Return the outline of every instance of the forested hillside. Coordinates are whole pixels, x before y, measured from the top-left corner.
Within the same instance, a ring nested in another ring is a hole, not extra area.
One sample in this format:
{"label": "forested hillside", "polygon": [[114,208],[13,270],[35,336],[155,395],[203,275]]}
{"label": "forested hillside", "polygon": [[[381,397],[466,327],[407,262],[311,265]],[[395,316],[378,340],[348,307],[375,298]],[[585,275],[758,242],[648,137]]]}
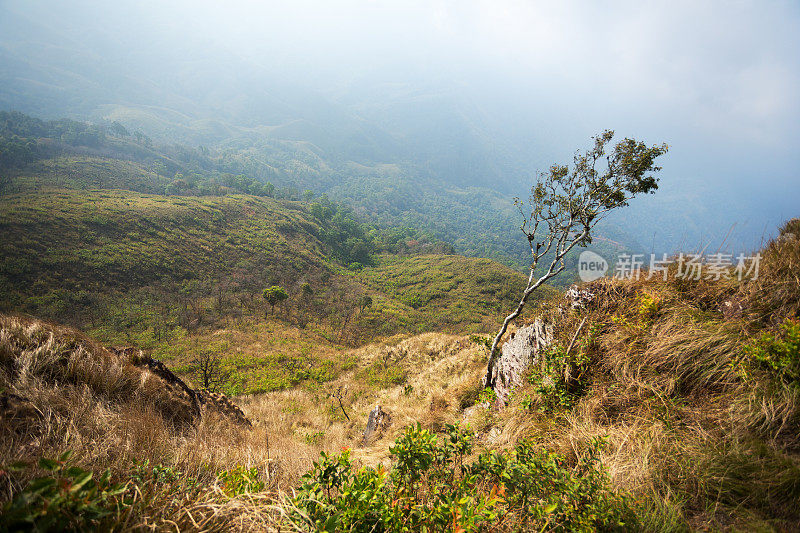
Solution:
{"label": "forested hillside", "polygon": [[[480,184],[459,184],[433,179],[427,170],[404,164],[346,160],[307,141],[262,140],[263,131],[231,130],[223,142],[214,142],[194,148],[176,142],[166,142],[162,135],[155,141],[145,133],[157,130],[151,123],[131,120],[131,114],[111,114],[94,124],[65,119],[44,121],[16,112],[0,112],[0,181],[0,189],[7,192],[45,185],[76,187],[115,187],[155,194],[219,195],[235,192],[294,199],[310,198],[324,194],[353,209],[360,219],[389,228],[414,228],[432,239],[449,243],[462,255],[491,258],[519,269],[525,269],[530,252],[519,230],[519,214],[510,197]],[[614,226],[606,225],[601,239],[596,240],[596,249],[610,257],[629,247],[638,247],[637,243]]]}
{"label": "forested hillside", "polygon": [[[133,342],[168,356],[181,351],[174,339],[201,333],[205,329],[263,319],[265,312],[298,328],[310,328],[332,343],[358,344],[378,336],[432,330],[484,331],[495,319],[491,317],[511,304],[524,280],[520,274],[493,262],[452,255],[454,248],[428,232],[369,221],[350,208],[309,191],[298,191],[223,170],[222,162],[201,151],[178,146],[156,146],[142,134],[130,134],[121,124],[91,125],[69,120],[42,121],[17,113],[1,113],[0,136],[3,145],[0,223],[4,237],[0,243],[0,292],[3,309],[21,311],[91,329],[108,341]],[[270,286],[280,286],[289,297],[272,309],[261,293]]]}

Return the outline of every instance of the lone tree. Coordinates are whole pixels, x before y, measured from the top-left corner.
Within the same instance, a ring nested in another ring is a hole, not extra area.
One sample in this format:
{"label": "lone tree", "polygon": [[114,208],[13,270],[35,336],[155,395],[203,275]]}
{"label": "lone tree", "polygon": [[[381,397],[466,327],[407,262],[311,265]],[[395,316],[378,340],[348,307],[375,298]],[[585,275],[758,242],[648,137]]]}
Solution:
{"label": "lone tree", "polygon": [[274,285],[270,287],[263,290],[263,297],[271,307],[271,311],[274,316],[274,309],[275,305],[280,303],[288,299],[288,295],[285,290],[281,287],[277,285]]}
{"label": "lone tree", "polygon": [[[668,151],[667,144],[649,147],[644,143],[626,138],[607,150],[615,132],[607,130],[594,138],[594,147],[582,154],[576,152],[572,168],[566,165],[553,165],[547,172],[541,173],[527,203],[517,199],[515,203],[523,217],[521,228],[528,240],[532,258],[527,285],[517,306],[506,318],[492,342],[486,373],[483,379],[484,386],[495,389],[499,356],[499,344],[510,323],[520,315],[530,295],[540,286],[564,270],[566,255],[576,246],[588,246],[592,241],[592,230],[611,210],[628,205],[628,201],[639,194],[654,193],[658,186],[658,179],[651,174],[662,169],[655,165],[655,159]],[[544,260],[547,267],[541,275],[536,274],[539,263]]]}
{"label": "lone tree", "polygon": [[190,366],[195,379],[204,389],[214,392],[222,389],[232,376],[232,371],[224,367],[222,363],[221,355],[218,348],[213,347],[200,350],[190,362]]}

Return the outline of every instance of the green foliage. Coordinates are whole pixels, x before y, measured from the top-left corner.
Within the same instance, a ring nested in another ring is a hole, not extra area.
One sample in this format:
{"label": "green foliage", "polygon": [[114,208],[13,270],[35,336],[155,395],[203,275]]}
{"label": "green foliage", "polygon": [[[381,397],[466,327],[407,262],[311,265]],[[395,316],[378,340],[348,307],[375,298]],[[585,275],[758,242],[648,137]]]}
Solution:
{"label": "green foliage", "polygon": [[260,478],[258,469],[254,467],[248,469],[241,465],[238,465],[232,469],[223,472],[218,475],[218,479],[221,483],[226,494],[231,497],[243,494],[250,493],[260,492],[264,490],[265,484]]}
{"label": "green foliage", "polygon": [[[569,409],[582,394],[586,385],[585,374],[588,370],[589,362],[588,349],[573,350],[568,356],[564,347],[554,343],[540,355],[542,359],[540,364],[533,365],[527,381],[533,385],[538,396],[537,407],[542,412],[550,412],[560,409]],[[591,343],[591,334],[587,343]]]}
{"label": "green foliage", "polygon": [[196,478],[186,477],[184,473],[175,469],[174,467],[161,464],[151,466],[149,460],[142,462],[133,459],[134,467],[131,477],[131,481],[140,488],[149,484],[169,484],[186,481],[190,487],[197,484]]}
{"label": "green foliage", "polygon": [[395,472],[404,483],[411,484],[419,480],[422,475],[428,471],[436,458],[438,440],[434,434],[424,428],[419,423],[410,427],[396,440],[394,445],[389,447],[389,451],[396,461]]}
{"label": "green foliage", "polygon": [[39,148],[34,139],[21,138],[15,135],[5,136],[0,134],[0,169],[8,169],[23,166],[34,161],[39,153]]}
{"label": "green foliage", "polygon": [[506,487],[508,506],[519,511],[523,527],[538,530],[569,531],[589,531],[630,530],[635,525],[636,519],[630,508],[626,497],[614,493],[610,488],[608,477],[598,458],[605,442],[601,439],[593,439],[574,467],[570,467],[562,456],[538,448],[530,441],[521,441],[516,445],[514,454],[503,454],[492,452],[481,454],[469,472]]}
{"label": "green foliage", "polygon": [[659,310],[661,302],[657,297],[647,293],[642,293],[638,300],[638,311],[639,315],[645,318],[652,318]]}
{"label": "green foliage", "polygon": [[43,458],[39,462],[39,468],[49,472],[49,475],[35,479],[9,502],[4,505],[0,525],[0,529],[12,531],[24,530],[47,531],[84,531],[94,529],[107,529],[113,524],[121,511],[130,504],[122,498],[127,486],[111,483],[109,470],[95,480],[93,473],[69,464],[71,452],[67,451],[56,460]]}
{"label": "green foliage", "polygon": [[491,405],[495,404],[497,400],[497,394],[491,387],[487,387],[479,392],[477,399],[477,403],[487,403]]}
{"label": "green foliage", "polygon": [[490,336],[486,336],[474,334],[471,334],[469,337],[470,342],[488,350],[491,350],[492,339]]}
{"label": "green foliage", "polygon": [[750,380],[760,375],[764,375],[785,385],[797,388],[800,387],[800,320],[786,319],[780,328],[777,334],[764,333],[759,339],[743,347],[743,355],[733,361],[733,365],[743,379]]}
{"label": "green foliage", "polygon": [[[457,256],[425,255],[408,257],[385,255],[378,255],[375,266],[366,267],[359,272],[359,278],[370,290],[383,293],[393,299],[392,303],[375,297],[371,311],[381,313],[381,322],[385,322],[388,317],[406,322],[405,330],[419,332],[458,326],[462,330],[473,332],[485,329],[483,317],[496,317],[503,308],[513,304],[526,279],[516,271],[490,260]],[[550,294],[552,290],[548,286],[536,299]]]}
{"label": "green foliage", "polygon": [[274,285],[270,287],[263,290],[262,295],[263,297],[271,307],[273,312],[276,305],[288,299],[288,295],[285,290],[281,286]]}
{"label": "green foliage", "polygon": [[307,444],[312,445],[316,445],[320,444],[325,435],[325,431],[315,431],[317,432],[307,433],[303,435],[303,439]]}
{"label": "green foliage", "polygon": [[355,469],[348,449],[336,457],[322,453],[321,458],[302,479],[290,518],[302,530],[329,531],[479,531],[491,528],[566,531],[619,530],[634,525],[634,519],[628,509],[627,500],[610,491],[607,477],[598,460],[601,443],[594,440],[575,468],[569,468],[562,457],[535,448],[529,442],[521,443],[514,453],[483,452],[473,464],[465,465],[464,460],[472,452],[474,433],[457,425],[447,425],[441,439],[418,424],[406,429],[390,449],[394,463],[389,471],[380,466]]}
{"label": "green foliage", "polygon": [[370,232],[371,228],[357,221],[352,208],[332,202],[324,195],[319,201],[311,204],[310,209],[311,214],[320,222],[320,230],[318,237],[330,247],[333,257],[353,271],[358,271],[365,265],[373,264],[372,254],[376,249],[376,244]]}

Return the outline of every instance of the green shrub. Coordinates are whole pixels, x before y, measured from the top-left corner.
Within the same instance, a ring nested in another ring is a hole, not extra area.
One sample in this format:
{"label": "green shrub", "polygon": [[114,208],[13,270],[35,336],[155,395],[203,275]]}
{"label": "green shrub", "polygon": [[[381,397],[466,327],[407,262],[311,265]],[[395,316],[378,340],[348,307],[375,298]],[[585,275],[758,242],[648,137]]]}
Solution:
{"label": "green shrub", "polygon": [[794,387],[800,387],[800,321],[790,319],[786,319],[776,335],[765,333],[759,339],[744,347],[742,356],[733,361],[733,365],[744,380],[752,380],[756,374],[766,375],[786,385]]}
{"label": "green shrub", "polygon": [[164,491],[177,491],[183,493],[191,493],[195,492],[201,488],[200,482],[194,477],[188,476],[183,472],[176,469],[172,466],[160,464],[150,466],[149,459],[142,462],[133,459],[134,466],[131,476],[132,483],[144,494],[148,494],[153,488],[155,492]]}
{"label": "green shrub", "polygon": [[493,405],[497,400],[497,394],[491,387],[487,387],[480,391],[477,397],[477,403],[487,403]]}
{"label": "green shrub", "polygon": [[641,317],[648,319],[656,315],[661,306],[661,300],[648,293],[642,293],[638,299],[638,312]]}
{"label": "green shrub", "polygon": [[39,462],[39,467],[51,474],[31,481],[25,489],[4,505],[0,523],[0,530],[17,531],[24,530],[47,531],[83,531],[97,529],[109,529],[121,511],[130,505],[123,496],[127,486],[110,482],[111,475],[108,470],[97,479],[93,479],[93,473],[68,464],[72,453],[68,450],[56,460],[43,458]]}
{"label": "green shrub", "polygon": [[593,341],[591,337],[585,341],[584,346],[567,354],[562,346],[555,344],[549,347],[542,355],[542,364],[534,365],[528,378],[538,396],[537,407],[542,412],[551,412],[555,410],[571,408],[583,392],[586,384],[585,375],[588,370],[589,363],[588,348]]}
{"label": "green shrub", "polygon": [[303,439],[307,444],[311,445],[315,445],[321,442],[325,435],[325,431],[316,431],[318,432],[308,433],[303,435]]}
{"label": "green shrub", "polygon": [[231,497],[247,493],[253,493],[263,491],[265,486],[259,477],[258,469],[254,467],[248,469],[241,465],[238,465],[230,470],[224,471],[218,475],[218,479],[223,485],[223,489],[227,495]]}
{"label": "green shrub", "polygon": [[522,441],[518,443],[513,454],[504,454],[492,452],[482,454],[469,471],[506,488],[508,507],[518,512],[525,529],[564,531],[630,530],[637,522],[625,496],[610,491],[607,474],[598,460],[604,444],[603,439],[593,439],[575,467],[571,469],[562,456],[537,448],[529,441]]}
{"label": "green shrub", "polygon": [[393,467],[387,471],[381,466],[355,469],[347,449],[338,457],[325,454],[302,479],[302,483],[292,503],[289,518],[302,531],[444,531],[519,530],[592,531],[630,528],[635,524],[626,499],[613,493],[608,487],[607,475],[597,462],[602,441],[593,441],[574,469],[570,468],[562,457],[535,449],[530,442],[521,442],[513,453],[484,452],[472,465],[464,465],[464,459],[472,452],[474,433],[457,425],[447,425],[444,437],[438,437],[418,424],[406,429],[391,448]]}

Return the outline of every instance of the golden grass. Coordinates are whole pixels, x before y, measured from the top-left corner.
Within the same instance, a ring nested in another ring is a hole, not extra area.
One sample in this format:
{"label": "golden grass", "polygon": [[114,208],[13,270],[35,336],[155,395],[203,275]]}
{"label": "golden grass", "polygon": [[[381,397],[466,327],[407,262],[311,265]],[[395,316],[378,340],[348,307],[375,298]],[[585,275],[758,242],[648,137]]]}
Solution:
{"label": "golden grass", "polygon": [[[453,399],[464,388],[475,387],[484,356],[464,338],[432,333],[363,347],[348,354],[360,363],[334,381],[315,388],[299,388],[237,398],[237,402],[254,423],[254,428],[244,428],[211,411],[191,425],[188,403],[176,391],[165,387],[162,380],[112,353],[76,331],[25,318],[1,316],[0,321],[0,386],[4,392],[19,396],[33,409],[15,428],[5,424],[0,432],[0,466],[21,460],[33,464],[40,457],[55,457],[68,449],[73,450],[75,464],[98,473],[109,468],[118,480],[130,480],[138,464],[163,465],[181,472],[181,479],[195,478],[206,488],[198,493],[182,493],[179,486],[159,491],[151,488],[133,488],[135,504],[120,517],[120,529],[171,528],[180,530],[253,531],[270,530],[280,518],[279,495],[295,486],[322,451],[339,452],[343,447],[355,448],[355,458],[364,465],[388,461],[388,445],[404,427],[420,420],[433,429],[459,418],[459,402]],[[232,497],[223,491],[217,474],[235,467],[256,468],[265,487],[263,492]],[[409,382],[384,388],[371,385],[356,376],[375,362],[385,362],[387,353],[410,374]],[[394,416],[391,426],[362,448],[361,442],[367,414],[377,403]],[[2,499],[8,499],[41,472],[34,468],[1,478]],[[350,419],[346,419],[331,392],[345,387],[342,400]]]}
{"label": "golden grass", "polygon": [[[580,338],[585,340],[592,329],[596,337],[589,349],[578,343],[578,350],[585,350],[590,359],[586,390],[573,409],[545,414],[523,411],[518,401],[492,418],[500,432],[493,441],[500,447],[510,446],[521,437],[533,437],[544,446],[576,459],[592,437],[605,436],[608,444],[602,459],[615,485],[633,493],[643,523],[647,530],[734,529],[795,530],[800,517],[797,504],[800,499],[800,390],[787,386],[742,381],[733,363],[763,327],[771,327],[789,317],[797,317],[800,294],[800,220],[787,223],[780,236],[763,251],[762,269],[757,280],[740,282],[734,280],[689,282],[677,278],[672,270],[668,280],[600,280],[588,286],[598,297],[583,311],[566,311],[562,301],[552,299],[542,313],[555,323],[556,341],[566,346],[584,318],[587,324]],[[725,301],[742,305],[742,313],[725,316]],[[537,394],[526,384],[516,391],[516,399]]]}
{"label": "golden grass", "polygon": [[[555,322],[556,340],[566,346],[583,320],[587,322],[574,347],[590,360],[583,391],[572,408],[543,413],[520,408],[521,398],[536,394],[531,384],[519,387],[509,408],[499,411],[477,406],[464,415],[476,398],[487,354],[463,337],[434,333],[395,338],[348,351],[318,348],[355,362],[330,382],[236,398],[255,427],[245,429],[211,413],[194,426],[179,422],[183,407],[173,392],[76,332],[10,316],[0,319],[0,351],[1,387],[30,401],[34,423],[0,431],[0,463],[57,455],[64,449],[74,449],[79,464],[96,471],[109,467],[121,480],[131,475],[133,460],[170,465],[202,483],[207,489],[189,496],[145,490],[124,517],[120,529],[152,528],[185,530],[262,531],[282,526],[290,492],[322,451],[337,452],[349,446],[357,463],[372,465],[389,462],[389,445],[405,426],[418,422],[435,431],[452,422],[466,421],[479,433],[477,452],[484,448],[508,449],[526,437],[576,463],[593,437],[606,437],[602,461],[615,487],[630,492],[645,531],[726,530],[795,530],[800,518],[800,393],[797,389],[744,382],[732,365],[743,345],[784,317],[795,316],[800,284],[795,256],[800,240],[783,237],[765,249],[762,275],[757,282],[689,283],[679,280],[603,280],[591,284],[598,297],[583,311],[566,311],[561,297],[549,299],[539,311]],[[256,468],[265,486],[263,492],[232,497],[226,493],[216,474],[239,465]],[[362,447],[361,438],[367,415],[377,403],[392,414],[392,425]],[[230,332],[216,334],[247,345],[242,351],[253,355],[281,344],[254,331],[234,338]],[[2,499],[21,488],[34,472],[1,479]],[[369,377],[385,368],[398,368],[405,381],[384,384]],[[726,318],[722,305],[735,298],[744,312]]]}

